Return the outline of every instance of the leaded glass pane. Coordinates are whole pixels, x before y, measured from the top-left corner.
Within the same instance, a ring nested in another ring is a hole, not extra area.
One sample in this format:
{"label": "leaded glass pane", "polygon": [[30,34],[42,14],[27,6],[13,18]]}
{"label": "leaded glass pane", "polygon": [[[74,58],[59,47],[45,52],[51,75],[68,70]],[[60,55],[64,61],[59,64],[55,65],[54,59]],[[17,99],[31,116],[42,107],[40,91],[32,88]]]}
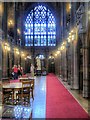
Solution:
{"label": "leaded glass pane", "polygon": [[[42,5],[40,5],[36,6],[33,10],[31,10],[26,19],[25,24],[25,33],[24,31],[25,37],[25,45],[28,46],[33,46],[33,42],[34,44],[34,46],[55,46],[56,44],[56,26],[55,19],[53,15],[50,10],[46,8],[46,7]],[[33,41],[34,39],[34,43]]]}

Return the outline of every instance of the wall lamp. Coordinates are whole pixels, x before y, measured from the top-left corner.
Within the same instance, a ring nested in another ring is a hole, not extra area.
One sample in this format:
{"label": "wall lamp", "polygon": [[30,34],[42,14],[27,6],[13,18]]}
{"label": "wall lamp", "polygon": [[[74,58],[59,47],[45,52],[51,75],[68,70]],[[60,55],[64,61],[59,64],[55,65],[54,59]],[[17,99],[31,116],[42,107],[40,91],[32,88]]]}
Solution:
{"label": "wall lamp", "polygon": [[15,53],[19,55],[20,54],[18,49],[16,47],[15,49]]}
{"label": "wall lamp", "polygon": [[5,42],[4,45],[4,49],[8,51],[10,51],[10,45],[9,44]]}
{"label": "wall lamp", "polygon": [[24,52],[21,52],[21,56],[24,57],[25,56]]}
{"label": "wall lamp", "polygon": [[54,59],[54,56],[51,54],[49,57],[49,59]]}

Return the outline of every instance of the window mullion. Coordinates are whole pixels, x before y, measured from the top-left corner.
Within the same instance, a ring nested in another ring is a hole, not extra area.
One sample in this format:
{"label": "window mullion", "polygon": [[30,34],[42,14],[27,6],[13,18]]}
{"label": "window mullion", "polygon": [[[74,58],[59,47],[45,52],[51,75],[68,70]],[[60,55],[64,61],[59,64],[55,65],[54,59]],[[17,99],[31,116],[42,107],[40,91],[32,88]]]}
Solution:
{"label": "window mullion", "polygon": [[46,46],[48,46],[48,14],[47,16],[48,8],[46,11]]}
{"label": "window mullion", "polygon": [[35,26],[35,22],[34,17],[35,17],[34,12],[35,12],[33,8],[33,47],[34,45],[35,32],[34,34],[35,27],[34,29]]}

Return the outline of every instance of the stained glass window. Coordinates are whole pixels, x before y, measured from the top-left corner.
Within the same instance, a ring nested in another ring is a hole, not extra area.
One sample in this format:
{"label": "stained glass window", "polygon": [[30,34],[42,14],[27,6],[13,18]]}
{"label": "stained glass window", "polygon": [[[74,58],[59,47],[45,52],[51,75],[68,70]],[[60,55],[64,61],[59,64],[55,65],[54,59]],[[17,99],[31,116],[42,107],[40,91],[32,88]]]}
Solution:
{"label": "stained glass window", "polygon": [[32,10],[30,12],[27,17],[25,21],[25,32],[24,30],[25,38],[25,46],[56,46],[56,23],[55,18],[49,9],[48,10],[45,6],[39,5],[37,6]]}

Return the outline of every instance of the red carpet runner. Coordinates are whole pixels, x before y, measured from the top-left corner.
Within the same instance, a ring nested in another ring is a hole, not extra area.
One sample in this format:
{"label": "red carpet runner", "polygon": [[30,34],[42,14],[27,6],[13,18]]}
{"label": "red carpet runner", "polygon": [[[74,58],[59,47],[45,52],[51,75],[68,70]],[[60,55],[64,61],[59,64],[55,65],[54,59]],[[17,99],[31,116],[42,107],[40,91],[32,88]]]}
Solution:
{"label": "red carpet runner", "polygon": [[74,98],[68,91],[60,82],[55,75],[51,74],[48,74],[46,80],[47,80],[46,85],[46,118],[88,118],[88,115],[78,103]]}

